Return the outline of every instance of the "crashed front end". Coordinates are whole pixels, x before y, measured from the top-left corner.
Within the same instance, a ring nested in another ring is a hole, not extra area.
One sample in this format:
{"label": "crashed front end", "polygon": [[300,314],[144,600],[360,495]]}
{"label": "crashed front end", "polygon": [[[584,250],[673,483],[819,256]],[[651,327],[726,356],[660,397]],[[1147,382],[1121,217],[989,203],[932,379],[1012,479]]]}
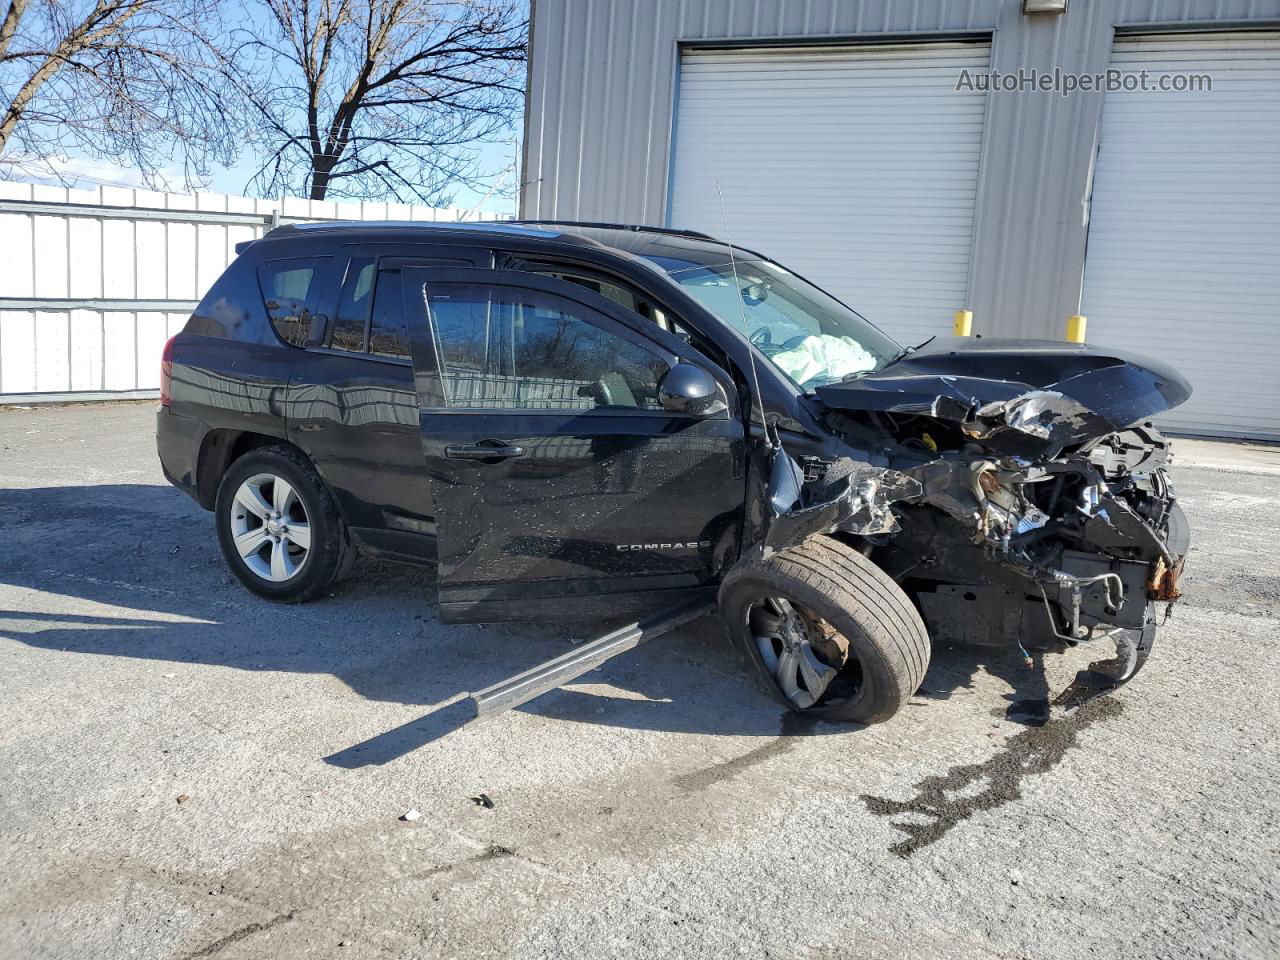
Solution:
{"label": "crashed front end", "polygon": [[[934,641],[1016,644],[1023,652],[1110,637],[1118,653],[1108,672],[1115,682],[1125,682],[1142,665],[1154,639],[1157,604],[1176,601],[1190,533],[1168,474],[1169,442],[1145,420],[1185,400],[1191,389],[1175,371],[1146,358],[1077,345],[1016,341],[948,341],[869,376],[817,389],[828,424],[854,453],[818,465],[796,464],[795,497],[776,498],[764,550],[779,550],[821,530],[860,539],[874,559],[916,598]],[[812,478],[800,483],[800,467]]]}

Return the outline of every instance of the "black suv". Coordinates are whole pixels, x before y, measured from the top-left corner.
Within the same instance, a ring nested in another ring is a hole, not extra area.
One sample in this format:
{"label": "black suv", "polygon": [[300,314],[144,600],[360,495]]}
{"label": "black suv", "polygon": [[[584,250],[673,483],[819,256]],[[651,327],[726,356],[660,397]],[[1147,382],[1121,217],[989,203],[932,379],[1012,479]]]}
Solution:
{"label": "black suv", "polygon": [[217,536],[232,571],[252,592],[277,601],[307,601],[343,578],[359,552],[434,565],[443,620],[635,616],[716,595],[727,628],[772,691],[788,706],[830,718],[872,721],[890,717],[920,684],[929,658],[929,636],[1031,646],[1112,638],[1117,646],[1115,680],[1129,679],[1152,645],[1155,601],[1173,601],[1189,535],[1165,471],[1169,445],[1145,420],[1187,398],[1187,382],[1160,362],[1076,344],[951,337],[904,349],[854,311],[767,257],[691,232],[613,225],[539,223],[436,224],[382,223],[284,226],[245,246],[165,351],[157,443],[166,477],[215,514]]}

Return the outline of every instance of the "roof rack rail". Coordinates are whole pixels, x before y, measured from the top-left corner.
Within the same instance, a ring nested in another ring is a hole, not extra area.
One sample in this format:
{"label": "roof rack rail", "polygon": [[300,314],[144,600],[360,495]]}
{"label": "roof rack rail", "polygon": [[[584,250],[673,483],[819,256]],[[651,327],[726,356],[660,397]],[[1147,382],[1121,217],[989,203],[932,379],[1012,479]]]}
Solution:
{"label": "roof rack rail", "polygon": [[545,219],[517,219],[504,222],[511,224],[522,225],[568,226],[589,228],[626,230],[636,232],[647,232],[683,236],[691,238],[709,240],[715,242],[723,242],[718,238],[700,231],[656,226],[605,222]]}

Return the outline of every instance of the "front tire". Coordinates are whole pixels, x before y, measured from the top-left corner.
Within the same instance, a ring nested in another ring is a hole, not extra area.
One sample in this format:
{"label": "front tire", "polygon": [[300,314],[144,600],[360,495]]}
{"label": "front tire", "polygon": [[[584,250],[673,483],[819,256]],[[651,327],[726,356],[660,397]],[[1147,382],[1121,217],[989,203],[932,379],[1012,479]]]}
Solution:
{"label": "front tire", "polygon": [[231,464],[219,484],[214,513],[220,547],[231,570],[244,586],[258,595],[274,601],[296,603],[311,600],[325,592],[351,564],[354,553],[330,492],[309,461],[293,448],[272,445],[252,451]]}
{"label": "front tire", "polygon": [[821,719],[867,723],[883,722],[896,714],[921,685],[930,660],[930,645],[925,625],[907,596],[887,574],[856,550],[830,537],[815,537],[764,562],[739,564],[726,575],[719,592],[720,611],[731,637],[767,689],[789,709]]}

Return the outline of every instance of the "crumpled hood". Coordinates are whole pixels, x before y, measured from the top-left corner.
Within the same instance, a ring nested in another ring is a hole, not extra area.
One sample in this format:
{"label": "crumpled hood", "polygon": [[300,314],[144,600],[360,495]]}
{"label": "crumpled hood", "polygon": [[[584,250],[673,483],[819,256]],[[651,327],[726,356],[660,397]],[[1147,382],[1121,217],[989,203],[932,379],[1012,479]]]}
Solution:
{"label": "crumpled hood", "polygon": [[830,408],[849,411],[875,411],[923,415],[967,424],[967,432],[983,438],[1009,431],[1063,445],[1110,433],[1178,406],[1192,394],[1190,384],[1165,362],[1122,350],[1056,341],[954,337],[938,338],[883,369],[839,383],[816,387],[817,396]]}

